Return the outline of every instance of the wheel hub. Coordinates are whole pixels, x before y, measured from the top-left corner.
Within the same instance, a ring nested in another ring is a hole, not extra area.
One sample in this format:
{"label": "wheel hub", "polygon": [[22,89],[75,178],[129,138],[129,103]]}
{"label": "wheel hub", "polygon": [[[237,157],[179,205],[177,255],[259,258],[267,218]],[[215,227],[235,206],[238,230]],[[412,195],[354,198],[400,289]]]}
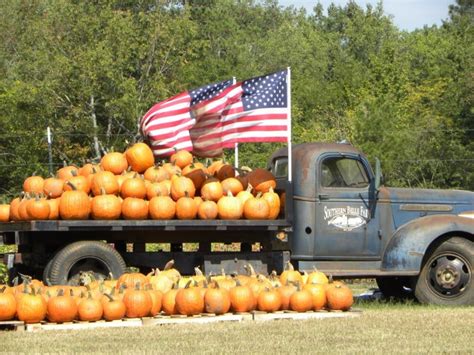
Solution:
{"label": "wheel hub", "polygon": [[471,276],[466,261],[457,255],[442,255],[437,257],[431,262],[430,273],[430,283],[435,292],[442,294],[444,296],[455,296],[464,291],[464,290],[469,283]]}

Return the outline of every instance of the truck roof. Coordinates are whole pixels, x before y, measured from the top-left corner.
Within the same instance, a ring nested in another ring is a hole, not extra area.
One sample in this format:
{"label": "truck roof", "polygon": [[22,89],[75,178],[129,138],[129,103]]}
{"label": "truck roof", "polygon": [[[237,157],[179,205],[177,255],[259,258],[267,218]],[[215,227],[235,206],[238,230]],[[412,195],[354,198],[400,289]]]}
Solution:
{"label": "truck roof", "polygon": [[[305,143],[293,145],[292,149],[293,153],[293,166],[301,168],[310,164],[307,160],[314,161],[314,158],[326,152],[333,152],[348,153],[364,155],[361,151],[357,149],[352,145],[348,143],[339,143],[317,142],[313,142],[311,143]],[[288,156],[288,147],[282,147],[271,155],[268,161],[269,166],[275,159]]]}

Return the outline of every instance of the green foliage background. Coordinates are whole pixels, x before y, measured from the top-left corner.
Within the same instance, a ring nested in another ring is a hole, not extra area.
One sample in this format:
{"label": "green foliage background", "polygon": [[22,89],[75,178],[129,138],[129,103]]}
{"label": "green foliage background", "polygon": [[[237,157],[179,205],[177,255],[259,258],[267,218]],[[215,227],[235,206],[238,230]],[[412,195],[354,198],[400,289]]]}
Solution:
{"label": "green foliage background", "polygon": [[[372,158],[379,156],[387,183],[393,186],[411,186],[474,189],[474,126],[473,103],[474,81],[473,0],[459,0],[450,7],[450,16],[441,27],[433,26],[410,32],[399,30],[384,12],[382,4],[362,8],[350,0],[346,6],[331,5],[325,10],[318,4],[310,14],[301,9],[281,7],[275,0],[202,0],[198,1],[146,0],[135,1],[119,0],[89,1],[63,0],[13,0],[0,3],[0,193],[7,201],[20,192],[23,179],[33,173],[48,175],[46,127],[51,126],[53,135],[53,161],[55,168],[65,162],[78,164],[95,159],[106,150],[123,150],[128,143],[137,139],[137,122],[152,104],[184,90],[233,77],[244,79],[282,69],[290,65],[292,69],[293,142],[349,140]],[[241,165],[264,166],[266,158],[278,144],[243,144],[241,148]],[[93,137],[97,137],[99,151],[95,147]]]}

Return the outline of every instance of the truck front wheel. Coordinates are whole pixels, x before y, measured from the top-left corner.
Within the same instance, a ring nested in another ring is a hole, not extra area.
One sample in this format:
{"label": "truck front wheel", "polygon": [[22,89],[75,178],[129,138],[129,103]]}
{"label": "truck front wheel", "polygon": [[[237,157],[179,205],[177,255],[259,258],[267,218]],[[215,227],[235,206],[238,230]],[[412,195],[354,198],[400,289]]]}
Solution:
{"label": "truck front wheel", "polygon": [[49,267],[49,281],[54,285],[80,285],[80,272],[88,272],[93,274],[96,279],[104,279],[112,275],[113,278],[118,278],[125,270],[126,266],[124,260],[118,252],[110,246],[105,243],[97,241],[79,241],[68,245],[59,251],[51,261]]}
{"label": "truck front wheel", "polygon": [[428,303],[442,305],[474,305],[474,243],[464,238],[457,237],[453,237],[438,245],[427,257],[415,286],[415,297],[422,303]]}

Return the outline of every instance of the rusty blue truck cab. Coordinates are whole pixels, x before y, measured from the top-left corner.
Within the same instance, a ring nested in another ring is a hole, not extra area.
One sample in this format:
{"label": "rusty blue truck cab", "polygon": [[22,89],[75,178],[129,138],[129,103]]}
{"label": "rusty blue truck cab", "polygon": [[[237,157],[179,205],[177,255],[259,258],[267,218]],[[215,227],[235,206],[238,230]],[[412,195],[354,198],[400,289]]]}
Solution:
{"label": "rusty blue truck cab", "polygon": [[[291,258],[301,270],[311,270],[315,267],[334,276],[347,277],[375,277],[383,290],[394,295],[406,288],[415,289],[420,282],[426,283],[423,297],[441,297],[442,301],[434,303],[449,303],[458,299],[469,304],[474,303],[473,269],[474,257],[474,192],[464,191],[391,188],[380,186],[377,173],[373,171],[366,156],[350,144],[322,143],[307,143],[294,146],[292,150],[293,168],[293,232],[288,236],[291,252]],[[279,185],[287,180],[287,167],[288,153],[285,147],[273,154],[269,160],[269,167],[276,176]],[[461,242],[464,252],[444,250],[446,245]],[[420,274],[427,274],[421,282]]]}

